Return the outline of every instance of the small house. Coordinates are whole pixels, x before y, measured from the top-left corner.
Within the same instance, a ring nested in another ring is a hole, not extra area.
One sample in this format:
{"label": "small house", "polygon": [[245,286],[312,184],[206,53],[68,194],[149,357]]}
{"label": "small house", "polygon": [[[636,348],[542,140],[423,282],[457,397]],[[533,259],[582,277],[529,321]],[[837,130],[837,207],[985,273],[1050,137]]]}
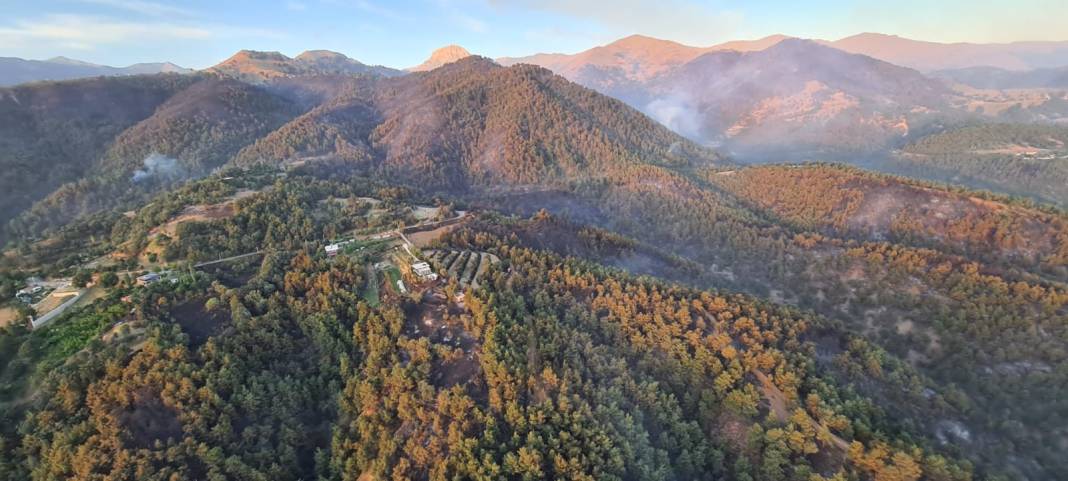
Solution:
{"label": "small house", "polygon": [[158,273],[151,272],[138,277],[137,277],[136,281],[138,286],[145,286],[153,284],[159,281],[161,277]]}
{"label": "small house", "polygon": [[326,254],[331,257],[336,256],[340,251],[341,245],[337,243],[333,243],[335,244],[330,244],[324,247]]}

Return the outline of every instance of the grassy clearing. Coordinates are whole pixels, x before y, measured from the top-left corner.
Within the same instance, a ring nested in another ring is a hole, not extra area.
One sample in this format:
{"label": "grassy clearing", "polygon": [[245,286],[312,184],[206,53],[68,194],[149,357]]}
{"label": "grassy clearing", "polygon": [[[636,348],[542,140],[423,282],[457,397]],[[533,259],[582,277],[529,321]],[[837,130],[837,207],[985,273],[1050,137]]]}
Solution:
{"label": "grassy clearing", "polygon": [[362,296],[367,303],[372,307],[376,307],[380,304],[380,300],[378,284],[379,284],[376,272],[370,265],[367,269],[367,282],[364,290]]}
{"label": "grassy clearing", "polygon": [[389,283],[390,288],[393,290],[397,290],[397,281],[401,279],[401,274],[399,270],[396,266],[391,266],[385,270]]}

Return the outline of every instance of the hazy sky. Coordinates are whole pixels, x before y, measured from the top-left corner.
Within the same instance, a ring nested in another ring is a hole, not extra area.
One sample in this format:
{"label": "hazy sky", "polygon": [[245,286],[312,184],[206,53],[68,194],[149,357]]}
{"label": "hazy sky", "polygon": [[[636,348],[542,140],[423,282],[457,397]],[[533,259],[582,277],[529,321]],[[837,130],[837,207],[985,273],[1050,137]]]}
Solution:
{"label": "hazy sky", "polygon": [[209,67],[240,49],[275,50],[292,56],[308,49],[331,49],[367,63],[404,67],[418,64],[435,48],[453,42],[487,57],[517,56],[540,52],[575,52],[636,33],[702,46],[733,39],[750,39],[778,33],[801,37],[833,39],[870,31],[934,41],[1003,42],[1021,40],[1068,40],[1068,0],[862,0],[771,1],[739,0],[540,0],[194,0],[180,1],[128,0],[0,0],[4,15],[0,23],[0,55],[39,59],[60,55],[112,65],[166,60],[194,68]]}

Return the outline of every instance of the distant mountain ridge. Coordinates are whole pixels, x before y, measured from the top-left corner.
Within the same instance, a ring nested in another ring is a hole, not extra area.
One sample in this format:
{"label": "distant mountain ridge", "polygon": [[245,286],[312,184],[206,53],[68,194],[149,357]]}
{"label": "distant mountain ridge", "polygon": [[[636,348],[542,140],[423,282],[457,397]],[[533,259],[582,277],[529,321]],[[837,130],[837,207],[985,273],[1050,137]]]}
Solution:
{"label": "distant mountain ridge", "polygon": [[[893,35],[874,33],[863,33],[836,40],[811,39],[818,43],[851,53],[858,53],[901,66],[928,72],[976,67],[990,67],[1015,71],[1058,68],[1068,66],[1068,41],[993,43],[944,43],[915,40]],[[763,50],[792,37],[778,34],[755,40],[734,40],[706,47],[690,46],[671,41],[639,35],[632,35],[608,44],[592,48],[575,54],[541,53],[520,57],[503,57],[496,60],[503,65],[530,63],[543,66],[570,78],[590,64],[600,68],[617,67],[631,71],[631,76],[647,78],[672,65],[679,65],[708,52],[732,50],[744,52]]]}
{"label": "distant mountain ridge", "polygon": [[125,67],[115,67],[90,63],[65,57],[56,57],[46,60],[29,60],[11,57],[1,57],[0,62],[0,86],[9,86],[38,81],[57,81],[100,76],[116,76],[167,73],[189,74],[194,71],[168,62],[146,63],[135,64]]}
{"label": "distant mountain ridge", "polygon": [[834,41],[819,41],[825,44],[848,52],[863,54],[889,62],[927,72],[939,70],[979,67],[992,67],[1017,71],[1068,66],[1068,41],[1053,42],[978,43],[943,43],[914,40],[892,35],[873,33],[863,33]]}
{"label": "distant mountain ridge", "polygon": [[709,47],[693,47],[668,40],[664,40],[641,35],[632,35],[606,45],[597,47],[575,54],[539,54],[523,57],[503,57],[496,60],[504,66],[525,63],[542,66],[568,78],[587,76],[584,80],[591,81],[596,73],[590,70],[606,71],[611,70],[616,71],[629,80],[646,80],[671,68],[681,65],[709,52],[729,50],[740,51],[751,51],[765,49],[789,37],[781,35],[776,35],[750,41],[733,41]]}
{"label": "distant mountain ridge", "polygon": [[352,74],[375,74],[389,77],[404,73],[388,67],[367,65],[339,53],[326,50],[318,50],[306,51],[293,58],[277,52],[242,50],[229,58],[204,71],[251,83],[263,83],[272,79],[297,76]]}
{"label": "distant mountain ridge", "polygon": [[1059,89],[1068,88],[1068,66],[1058,68],[1046,68],[1024,71],[1015,71],[994,67],[974,67],[935,71],[930,74],[934,77],[980,89]]}

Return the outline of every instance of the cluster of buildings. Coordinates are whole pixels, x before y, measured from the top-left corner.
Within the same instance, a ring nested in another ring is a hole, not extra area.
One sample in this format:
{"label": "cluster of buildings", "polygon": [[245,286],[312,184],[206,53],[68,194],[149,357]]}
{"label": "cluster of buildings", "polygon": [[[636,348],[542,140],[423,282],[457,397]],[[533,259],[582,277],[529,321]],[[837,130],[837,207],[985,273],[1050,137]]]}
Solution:
{"label": "cluster of buildings", "polygon": [[44,289],[44,287],[40,285],[33,285],[19,290],[16,294],[16,299],[24,303],[28,304],[32,303],[34,296],[40,294]]}
{"label": "cluster of buildings", "polygon": [[344,246],[353,242],[351,239],[347,240],[329,244],[324,247],[324,250],[327,256],[333,257],[339,254]]}

